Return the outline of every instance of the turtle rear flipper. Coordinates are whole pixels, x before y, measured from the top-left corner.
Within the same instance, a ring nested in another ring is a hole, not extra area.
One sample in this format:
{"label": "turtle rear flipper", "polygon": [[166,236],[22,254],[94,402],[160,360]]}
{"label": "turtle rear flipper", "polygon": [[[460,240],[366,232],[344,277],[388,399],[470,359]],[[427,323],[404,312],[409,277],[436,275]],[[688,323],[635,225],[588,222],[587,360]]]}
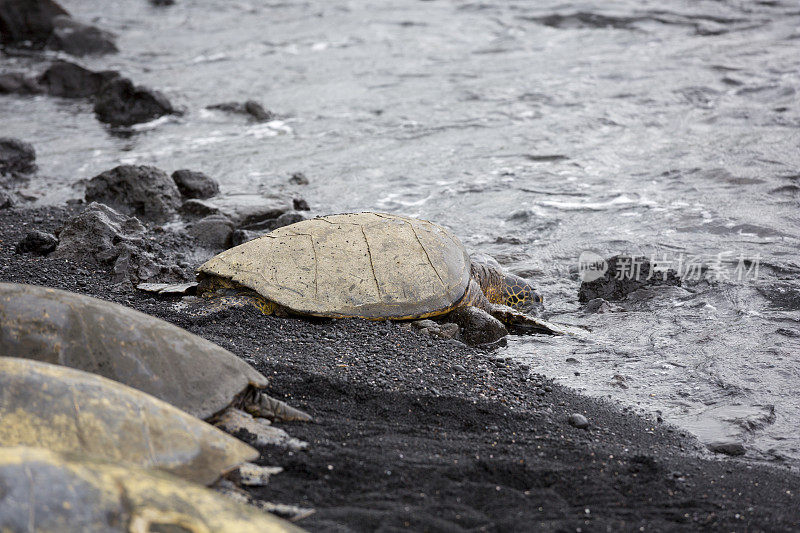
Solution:
{"label": "turtle rear flipper", "polygon": [[309,445],[305,442],[292,437],[282,429],[272,426],[269,421],[262,418],[256,418],[245,412],[235,408],[229,408],[214,419],[214,425],[235,436],[243,436],[239,433],[244,431],[246,437],[251,439],[254,444],[260,447],[270,445],[288,449],[294,451],[303,450]]}
{"label": "turtle rear flipper", "polygon": [[275,421],[289,421],[312,422],[313,418],[302,410],[295,408],[280,400],[273,398],[262,392],[254,389],[251,394],[246,397],[242,407],[248,412],[256,416]]}

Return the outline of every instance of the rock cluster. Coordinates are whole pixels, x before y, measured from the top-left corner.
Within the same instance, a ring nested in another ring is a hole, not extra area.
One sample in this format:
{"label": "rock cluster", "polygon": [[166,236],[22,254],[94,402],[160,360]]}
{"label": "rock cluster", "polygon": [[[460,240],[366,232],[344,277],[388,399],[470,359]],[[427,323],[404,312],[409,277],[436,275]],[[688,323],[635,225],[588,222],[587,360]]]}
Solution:
{"label": "rock cluster", "polygon": [[111,53],[118,51],[113,34],[88,24],[73,19],[65,9],[52,0],[0,0],[0,44],[38,48],[50,48],[63,51],[76,56]]}
{"label": "rock cluster", "polygon": [[585,281],[581,283],[578,294],[580,302],[585,303],[601,297],[604,301],[617,301],[622,300],[635,291],[645,287],[662,286],[680,286],[681,280],[673,269],[655,270],[647,257],[615,256],[606,261],[607,268],[602,276],[591,281]]}

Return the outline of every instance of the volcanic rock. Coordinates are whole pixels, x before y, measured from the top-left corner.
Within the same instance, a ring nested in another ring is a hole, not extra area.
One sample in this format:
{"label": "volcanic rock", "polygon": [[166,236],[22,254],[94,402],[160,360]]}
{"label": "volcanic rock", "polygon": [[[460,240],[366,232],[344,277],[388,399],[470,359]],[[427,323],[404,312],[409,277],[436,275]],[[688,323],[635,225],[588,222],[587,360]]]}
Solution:
{"label": "volcanic rock", "polygon": [[206,199],[219,194],[219,186],[217,182],[200,171],[184,170],[176,170],[171,176],[182,196],[186,198]]}
{"label": "volcanic rock", "polygon": [[144,219],[156,222],[163,222],[172,216],[180,205],[180,194],[173,180],[164,172],[156,167],[145,166],[122,165],[93,177],[87,184],[85,196],[86,202],[102,202],[127,215],[135,215]]}
{"label": "volcanic rock", "polygon": [[128,78],[116,78],[105,84],[97,95],[94,108],[95,113],[99,121],[115,126],[126,126],[149,121],[168,114],[173,114],[177,112],[166,97],[159,92],[145,87],[135,86]]}

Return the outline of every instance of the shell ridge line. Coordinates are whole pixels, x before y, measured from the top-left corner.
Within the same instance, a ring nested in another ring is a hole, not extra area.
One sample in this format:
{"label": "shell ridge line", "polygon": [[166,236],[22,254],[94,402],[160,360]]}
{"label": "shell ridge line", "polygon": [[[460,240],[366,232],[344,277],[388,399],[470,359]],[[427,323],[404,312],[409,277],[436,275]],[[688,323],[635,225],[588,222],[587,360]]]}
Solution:
{"label": "shell ridge line", "polygon": [[433,264],[431,260],[427,250],[425,247],[416,231],[416,228],[410,222],[406,221],[406,222],[411,228],[414,235],[423,251],[428,262],[436,274],[439,280],[442,287],[446,289],[447,287],[443,280],[442,280],[441,276],[436,268]]}
{"label": "shell ridge line", "polygon": [[150,458],[150,464],[155,465],[157,464],[155,449],[153,448],[152,437],[150,430],[150,426],[147,415],[143,406],[138,401],[136,405],[143,424],[142,432],[147,448],[148,455]]}
{"label": "shell ridge line", "polygon": [[360,228],[366,244],[367,248],[368,256],[370,261],[371,271],[372,271],[378,296],[380,302],[383,303],[383,295],[380,288],[376,273],[374,267],[374,263],[373,258],[371,252],[371,248],[365,231],[363,225]]}
{"label": "shell ridge line", "polygon": [[318,298],[318,280],[319,262],[317,253],[316,246],[313,235],[309,234],[308,235],[311,243],[312,249],[314,256],[314,262],[315,276],[314,280],[315,290],[315,300],[319,299]]}
{"label": "shell ridge line", "polygon": [[76,431],[76,435],[82,449],[88,448],[88,442],[84,433],[84,428],[82,427],[80,415],[81,411],[77,401],[76,393],[75,395],[74,385],[70,385],[69,389],[75,422]]}
{"label": "shell ridge line", "polygon": [[29,466],[25,465],[24,468],[25,474],[28,482],[29,494],[29,501],[28,524],[28,530],[32,532],[35,531],[35,510],[36,506],[35,501],[35,490],[33,476]]}

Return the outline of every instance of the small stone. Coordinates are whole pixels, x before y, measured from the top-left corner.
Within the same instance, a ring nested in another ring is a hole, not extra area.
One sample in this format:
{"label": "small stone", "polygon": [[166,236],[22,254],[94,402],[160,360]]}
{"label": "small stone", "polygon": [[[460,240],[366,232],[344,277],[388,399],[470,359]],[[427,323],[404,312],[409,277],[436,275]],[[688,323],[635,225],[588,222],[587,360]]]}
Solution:
{"label": "small stone", "polygon": [[708,449],[713,452],[733,456],[745,455],[746,449],[741,442],[731,439],[720,439],[722,440],[713,441],[707,444]]}
{"label": "small stone", "polygon": [[301,198],[296,198],[294,199],[293,200],[293,207],[295,210],[302,211],[310,211],[310,207],[306,200]]}
{"label": "small stone", "polygon": [[58,244],[58,240],[55,235],[37,230],[32,230],[26,234],[24,238],[18,243],[15,249],[15,253],[19,254],[26,253],[43,256],[48,254],[55,250]]}
{"label": "small stone", "polygon": [[466,368],[461,365],[457,364],[456,364],[452,366],[452,369],[453,371],[461,373],[466,372]]}
{"label": "small stone", "polygon": [[256,231],[237,229],[232,232],[230,239],[230,243],[231,247],[234,247],[259,237],[263,235],[268,232],[260,231]]}
{"label": "small stone", "polygon": [[214,214],[219,214],[220,210],[218,207],[207,201],[199,199],[189,199],[184,201],[179,210],[180,213],[188,218],[203,217]]}
{"label": "small stone", "polygon": [[303,172],[294,172],[289,179],[289,183],[297,185],[307,185],[310,183],[308,179]]}
{"label": "small stone", "polygon": [[300,213],[294,212],[288,212],[283,214],[276,218],[274,223],[271,229],[275,229],[290,225],[301,221],[306,220],[306,216]]}
{"label": "small stone", "polygon": [[219,186],[217,182],[205,174],[201,172],[184,169],[175,171],[171,176],[182,196],[186,198],[195,199],[206,199],[219,194]]}
{"label": "small stone", "polygon": [[428,319],[418,320],[412,322],[412,326],[418,329],[433,328],[437,327],[437,323],[432,320]]}
{"label": "small stone", "polygon": [[470,306],[459,308],[450,313],[448,318],[463,328],[464,334],[464,339],[468,344],[477,346],[490,345],[498,341],[507,335],[508,331],[503,323],[485,311],[475,307]]}
{"label": "small stone", "polygon": [[442,338],[447,339],[451,339],[455,337],[459,332],[459,326],[454,323],[439,324],[439,331],[438,335]]}
{"label": "small stone", "polygon": [[574,427],[578,429],[584,429],[588,428],[589,424],[588,419],[584,415],[577,413],[572,413],[568,418],[568,423]]}
{"label": "small stone", "polygon": [[35,160],[36,156],[35,150],[31,144],[15,138],[7,137],[0,137],[0,174],[9,173],[30,173],[36,170]]}
{"label": "small stone", "polygon": [[593,313],[600,314],[609,312],[613,310],[611,304],[602,298],[595,298],[586,303],[584,308],[587,313]]}
{"label": "small stone", "polygon": [[245,111],[259,121],[269,121],[275,119],[275,114],[270,111],[265,109],[261,104],[253,100],[249,100],[244,103],[244,107]]}
{"label": "small stone", "polygon": [[578,364],[579,362],[579,360],[573,357],[568,357],[567,359],[566,357],[566,362],[569,363],[574,364]]}

